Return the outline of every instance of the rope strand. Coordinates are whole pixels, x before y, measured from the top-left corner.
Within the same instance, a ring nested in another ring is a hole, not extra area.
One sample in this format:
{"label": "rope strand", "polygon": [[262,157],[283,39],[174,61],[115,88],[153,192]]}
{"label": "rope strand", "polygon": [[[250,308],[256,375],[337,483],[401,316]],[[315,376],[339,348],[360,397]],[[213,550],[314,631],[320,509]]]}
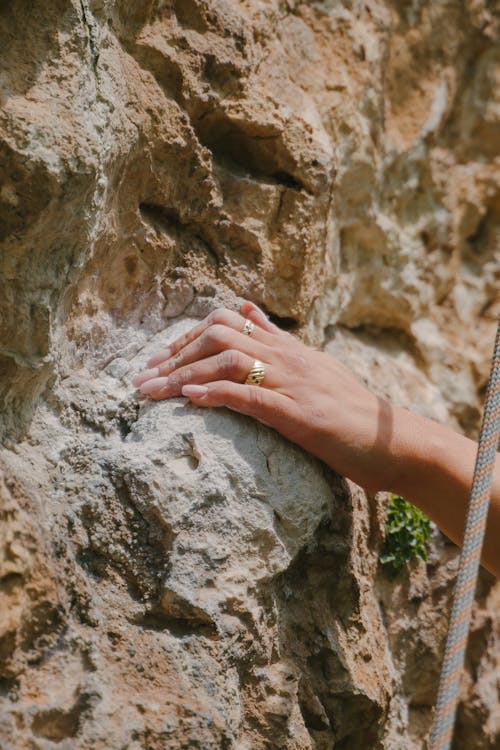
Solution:
{"label": "rope strand", "polygon": [[494,468],[500,431],[500,322],[499,322],[493,356],[490,378],[487,391],[466,523],[464,538],[449,627],[430,742],[429,750],[449,750],[452,739],[468,635],[489,505]]}

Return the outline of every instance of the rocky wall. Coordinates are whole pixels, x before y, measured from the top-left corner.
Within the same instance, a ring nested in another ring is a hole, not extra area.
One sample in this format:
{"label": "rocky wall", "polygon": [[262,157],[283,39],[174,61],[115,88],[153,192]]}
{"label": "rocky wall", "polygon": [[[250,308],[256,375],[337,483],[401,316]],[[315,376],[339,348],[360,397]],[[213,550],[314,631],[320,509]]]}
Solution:
{"label": "rocky wall", "polygon": [[[201,412],[181,400],[153,403],[138,399],[129,381],[156,348],[214,308],[252,298],[284,327],[347,362],[379,395],[476,436],[500,299],[500,7],[489,0],[323,0],[52,0],[0,1],[0,620],[0,745],[3,750],[402,750],[423,750],[431,719],[458,551],[435,530],[428,559],[391,578],[377,564],[383,537],[385,497],[367,495],[261,425],[228,412]],[[483,572],[477,598],[454,750],[500,749],[500,585]]]}

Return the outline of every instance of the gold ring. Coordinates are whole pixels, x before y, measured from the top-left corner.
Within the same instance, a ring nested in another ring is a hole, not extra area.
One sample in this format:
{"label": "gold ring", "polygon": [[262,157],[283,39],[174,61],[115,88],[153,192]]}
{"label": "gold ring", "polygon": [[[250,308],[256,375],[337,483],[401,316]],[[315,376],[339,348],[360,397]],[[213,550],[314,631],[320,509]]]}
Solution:
{"label": "gold ring", "polygon": [[251,335],[255,327],[254,323],[248,319],[246,319],[245,322],[244,326],[242,330],[242,333],[246,335]]}
{"label": "gold ring", "polygon": [[252,367],[249,372],[245,381],[245,384],[260,386],[264,380],[265,374],[265,368],[263,363],[259,360],[255,360]]}

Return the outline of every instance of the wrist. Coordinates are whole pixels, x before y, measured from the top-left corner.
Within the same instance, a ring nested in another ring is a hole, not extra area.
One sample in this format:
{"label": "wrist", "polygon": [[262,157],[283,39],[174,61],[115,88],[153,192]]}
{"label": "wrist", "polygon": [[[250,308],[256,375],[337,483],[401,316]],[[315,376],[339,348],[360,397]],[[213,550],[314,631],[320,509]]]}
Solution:
{"label": "wrist", "polygon": [[[457,545],[461,545],[477,453],[477,443],[441,424],[412,413],[404,409],[392,408],[391,438],[384,459],[384,475],[378,489],[394,492],[413,503],[431,518],[443,533]],[[491,492],[491,500],[481,562],[496,576],[500,576],[500,566],[497,541],[500,537],[500,459],[497,460]]]}
{"label": "wrist", "polygon": [[391,436],[385,457],[384,485],[381,489],[399,494],[403,496],[417,487],[422,487],[428,481],[432,481],[435,470],[443,467],[445,463],[444,456],[446,447],[445,436],[450,431],[438,423],[403,408],[395,407],[392,410]]}
{"label": "wrist", "polygon": [[440,528],[456,542],[460,542],[461,524],[459,530],[456,522],[450,523],[450,518],[456,518],[458,513],[463,521],[463,513],[471,484],[477,446],[473,441],[439,423],[406,410],[407,409],[394,409],[394,430],[387,463],[386,485],[384,489],[400,495],[415,504],[435,521]]}

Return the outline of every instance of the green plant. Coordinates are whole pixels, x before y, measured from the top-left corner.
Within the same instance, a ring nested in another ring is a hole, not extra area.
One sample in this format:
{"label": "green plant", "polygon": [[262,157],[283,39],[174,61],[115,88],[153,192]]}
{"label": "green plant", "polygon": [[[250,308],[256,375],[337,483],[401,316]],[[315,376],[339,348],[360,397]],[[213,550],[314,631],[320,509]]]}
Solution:
{"label": "green plant", "polygon": [[404,565],[417,556],[425,561],[427,557],[426,543],[431,537],[431,526],[429,518],[421,511],[398,495],[393,494],[388,505],[385,532],[385,541],[379,558],[382,565],[391,566],[395,575]]}

